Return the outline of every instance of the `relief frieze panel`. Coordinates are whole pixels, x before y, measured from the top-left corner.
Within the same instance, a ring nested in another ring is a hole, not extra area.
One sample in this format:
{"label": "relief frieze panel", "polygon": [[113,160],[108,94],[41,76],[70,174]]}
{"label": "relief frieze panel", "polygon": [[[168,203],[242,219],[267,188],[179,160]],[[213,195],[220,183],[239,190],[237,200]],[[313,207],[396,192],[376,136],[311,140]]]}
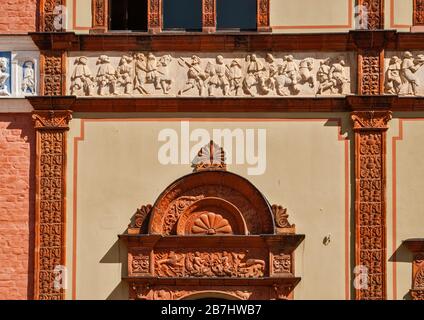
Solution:
{"label": "relief frieze panel", "polygon": [[285,52],[261,53],[194,53],[190,54],[174,52],[126,52],[86,53],[73,52],[68,56],[68,94],[83,97],[101,96],[106,97],[134,96],[139,97],[279,97],[302,96],[341,96],[356,93],[356,61],[354,53],[289,53]]}

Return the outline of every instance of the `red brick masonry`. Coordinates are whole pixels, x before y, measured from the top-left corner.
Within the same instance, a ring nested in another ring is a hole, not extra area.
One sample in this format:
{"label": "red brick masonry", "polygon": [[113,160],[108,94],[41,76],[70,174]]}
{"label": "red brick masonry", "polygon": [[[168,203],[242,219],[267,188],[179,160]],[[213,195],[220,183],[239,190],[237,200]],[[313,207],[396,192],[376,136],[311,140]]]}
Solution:
{"label": "red brick masonry", "polygon": [[0,34],[26,33],[28,32],[35,31],[36,23],[36,6],[37,0],[0,0]]}
{"label": "red brick masonry", "polygon": [[32,276],[33,262],[33,237],[30,233],[34,226],[34,215],[33,211],[34,205],[34,174],[30,164],[34,158],[34,130],[30,114],[0,114],[0,299],[32,299],[33,281]]}

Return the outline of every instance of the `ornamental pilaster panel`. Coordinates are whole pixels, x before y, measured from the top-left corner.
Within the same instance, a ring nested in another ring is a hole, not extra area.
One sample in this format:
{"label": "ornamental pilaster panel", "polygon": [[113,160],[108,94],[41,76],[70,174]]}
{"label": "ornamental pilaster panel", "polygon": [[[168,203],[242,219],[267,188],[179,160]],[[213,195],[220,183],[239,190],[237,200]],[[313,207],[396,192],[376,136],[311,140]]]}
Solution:
{"label": "ornamental pilaster panel", "polygon": [[148,31],[151,33],[157,33],[161,31],[162,27],[162,0],[148,0]]}
{"label": "ornamental pilaster panel", "polygon": [[54,96],[60,96],[66,94],[66,53],[61,51],[42,51],[40,57],[40,85],[41,95]]}
{"label": "ornamental pilaster panel", "polygon": [[257,0],[257,31],[267,32],[271,31],[270,22],[270,0]]}
{"label": "ornamental pilaster panel", "polygon": [[66,218],[65,205],[66,183],[65,179],[66,165],[66,133],[69,128],[68,124],[71,118],[71,111],[36,111],[32,114],[36,131],[36,185],[35,220],[35,248],[34,285],[34,298],[38,300],[61,300],[65,298],[64,292],[66,279],[65,264],[65,224]]}
{"label": "ornamental pilaster panel", "polygon": [[95,33],[102,33],[107,31],[108,29],[108,1],[106,0],[92,0],[92,27],[91,31]]}
{"label": "ornamental pilaster panel", "polygon": [[66,30],[66,0],[39,0],[39,14],[38,31],[43,32],[62,32]]}
{"label": "ornamental pilaster panel", "polygon": [[203,32],[215,32],[216,30],[216,0],[202,0],[202,28]]}
{"label": "ornamental pilaster panel", "polygon": [[366,10],[366,28],[364,29],[371,30],[384,29],[384,0],[359,0],[357,5],[364,7]]}
{"label": "ornamental pilaster panel", "polygon": [[413,25],[416,26],[420,26],[424,25],[424,0],[414,0],[413,22]]}
{"label": "ornamental pilaster panel", "polygon": [[384,90],[384,50],[359,50],[358,55],[358,68],[359,72],[358,79],[358,93],[361,95],[378,95],[383,94]]}
{"label": "ornamental pilaster panel", "polygon": [[366,274],[366,281],[361,283],[356,289],[356,300],[386,300],[386,162],[386,133],[391,116],[391,111],[356,111],[352,113],[355,136],[355,224],[356,233],[355,246],[355,267],[361,266],[361,270]]}
{"label": "ornamental pilaster panel", "polygon": [[410,295],[413,300],[424,300],[424,239],[417,238],[415,239],[409,239],[403,242],[412,254],[412,287],[410,291]]}

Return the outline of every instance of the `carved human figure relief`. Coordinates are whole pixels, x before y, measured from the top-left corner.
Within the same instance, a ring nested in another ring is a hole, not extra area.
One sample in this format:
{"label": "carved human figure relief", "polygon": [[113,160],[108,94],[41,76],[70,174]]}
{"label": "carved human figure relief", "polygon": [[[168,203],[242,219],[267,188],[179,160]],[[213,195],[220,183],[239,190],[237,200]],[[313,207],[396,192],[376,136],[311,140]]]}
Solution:
{"label": "carved human figure relief", "polygon": [[132,94],[133,92],[134,78],[134,68],[132,63],[134,59],[130,56],[124,55],[121,59],[118,67],[116,70],[117,83],[119,87],[123,92],[125,94]]}
{"label": "carved human figure relief", "polygon": [[73,73],[71,77],[71,95],[81,95],[92,96],[94,88],[94,82],[93,84],[94,79],[88,66],[87,65],[87,61],[88,61],[87,57],[79,57],[74,61],[75,67]]}
{"label": "carved human figure relief", "polygon": [[208,62],[206,69],[205,68],[205,73],[208,77],[207,81],[208,91],[208,96],[215,96],[215,90],[220,89],[225,97],[229,92],[230,84],[228,79],[229,75],[229,68],[224,62],[224,58],[222,55],[218,55],[215,60],[215,63]]}
{"label": "carved human figure relief", "polygon": [[330,80],[333,84],[333,86],[335,93],[343,94],[347,94],[349,91],[349,79],[346,74],[345,67],[345,62],[343,58],[339,58],[336,62],[333,63],[331,67],[329,72],[330,76]]}
{"label": "carved human figure relief", "polygon": [[401,89],[402,83],[402,81],[400,73],[402,61],[399,57],[395,56],[393,56],[390,60],[388,70],[387,68],[385,82],[385,87],[386,93],[393,94],[399,94]]}
{"label": "carved human figure relief", "polygon": [[146,56],[142,53],[138,53],[134,55],[135,59],[135,81],[134,90],[138,91],[139,94],[149,94],[146,88],[145,87],[146,80],[147,66],[147,61]]}
{"label": "carved human figure relief", "polygon": [[204,91],[204,82],[207,78],[207,76],[201,67],[201,60],[199,56],[193,55],[190,61],[187,61],[182,58],[179,59],[178,62],[181,66],[188,68],[187,73],[187,80],[183,88],[178,93],[179,96],[190,90],[196,88],[199,96],[202,96]]}
{"label": "carved human figure relief", "polygon": [[109,57],[105,55],[100,55],[97,61],[97,65],[99,66],[96,77],[97,82],[98,86],[98,94],[101,96],[113,94],[116,94],[116,82],[117,78],[115,69],[111,63]]}
{"label": "carved human figure relief", "polygon": [[233,59],[229,67],[228,74],[228,75],[230,86],[230,90],[231,94],[235,96],[239,96],[242,95],[243,73],[241,64],[235,59]]}
{"label": "carved human figure relief", "polygon": [[400,94],[405,95],[417,95],[417,90],[420,85],[419,80],[415,73],[424,65],[424,55],[419,55],[415,59],[410,51],[406,51],[403,56],[403,60],[401,66],[401,76],[403,81],[403,85],[401,89]]}
{"label": "carved human figure relief", "polygon": [[35,79],[34,62],[30,61],[27,61],[23,63],[22,68],[22,82],[21,87],[22,93],[27,94],[35,94]]}
{"label": "carved human figure relief", "polygon": [[10,76],[9,71],[8,73],[9,67],[9,61],[8,59],[4,57],[0,57],[0,96],[9,96],[10,94],[10,88],[8,88],[7,82]]}
{"label": "carved human figure relief", "polygon": [[166,54],[159,59],[157,70],[157,76],[155,81],[157,84],[156,89],[162,89],[163,94],[169,94],[170,91],[174,82],[170,73],[169,66],[172,61],[172,59],[171,55],[167,54]]}
{"label": "carved human figure relief", "polygon": [[245,78],[243,82],[243,87],[246,93],[253,97],[256,95],[252,89],[256,86],[256,92],[260,94],[268,94],[269,90],[265,84],[266,78],[266,70],[265,66],[262,62],[258,60],[256,54],[248,54],[245,59],[247,68],[246,66]]}

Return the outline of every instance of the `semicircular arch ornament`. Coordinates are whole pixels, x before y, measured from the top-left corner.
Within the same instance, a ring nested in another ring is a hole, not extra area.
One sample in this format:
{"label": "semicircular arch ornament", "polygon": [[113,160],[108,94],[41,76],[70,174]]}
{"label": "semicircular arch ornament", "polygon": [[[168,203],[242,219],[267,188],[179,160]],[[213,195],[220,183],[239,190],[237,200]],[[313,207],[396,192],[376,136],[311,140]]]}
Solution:
{"label": "semicircular arch ornament", "polygon": [[158,299],[205,298],[213,292],[224,296],[248,300],[281,299],[292,299],[294,288],[300,280],[294,273],[294,251],[305,237],[295,233],[295,225],[289,223],[287,209],[277,205],[271,206],[262,193],[249,180],[226,170],[224,150],[212,141],[199,152],[201,165],[194,168],[194,172],[177,180],[162,192],[153,206],[146,205],[138,209],[126,233],[120,236],[128,245],[128,274],[124,279],[129,282],[130,299]]}

